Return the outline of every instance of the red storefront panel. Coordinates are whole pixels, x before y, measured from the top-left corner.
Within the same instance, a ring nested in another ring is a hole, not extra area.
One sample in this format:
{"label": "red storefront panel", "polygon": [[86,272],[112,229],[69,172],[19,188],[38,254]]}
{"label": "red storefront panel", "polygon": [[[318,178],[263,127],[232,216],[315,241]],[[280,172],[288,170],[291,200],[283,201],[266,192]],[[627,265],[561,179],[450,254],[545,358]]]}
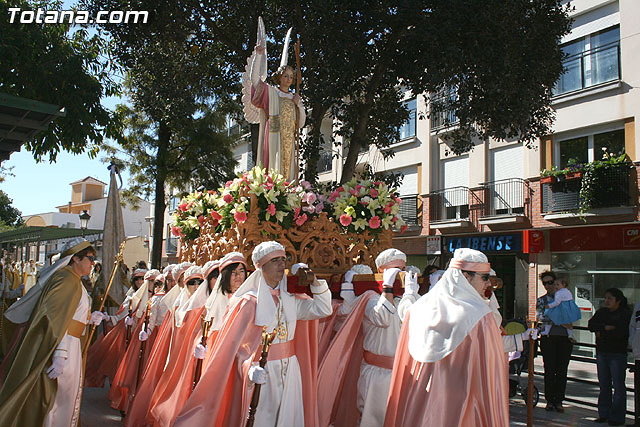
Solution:
{"label": "red storefront panel", "polygon": [[598,251],[609,250],[640,250],[640,224],[629,224],[627,225],[593,226],[594,227],[563,227],[549,230],[550,236],[550,252]]}

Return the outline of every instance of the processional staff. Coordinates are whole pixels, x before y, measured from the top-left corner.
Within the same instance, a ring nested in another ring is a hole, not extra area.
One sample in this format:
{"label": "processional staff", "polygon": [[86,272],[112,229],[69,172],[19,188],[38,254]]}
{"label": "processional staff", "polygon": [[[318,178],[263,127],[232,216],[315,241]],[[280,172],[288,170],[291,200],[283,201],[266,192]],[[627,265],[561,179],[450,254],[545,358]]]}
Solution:
{"label": "processional staff", "polygon": [[[122,242],[120,246],[119,252],[116,254],[114,262],[114,267],[111,273],[108,284],[101,302],[99,307],[97,311],[101,312],[103,309],[107,298],[109,294],[109,291],[114,280],[116,271],[117,271],[119,264],[123,262],[123,254],[125,246],[125,242]],[[85,355],[95,331],[97,325],[91,324],[90,331],[88,337],[87,343],[84,350]]]}
{"label": "processional staff", "polygon": [[[146,340],[140,342],[140,349],[138,363],[136,382],[135,390],[137,391],[137,387],[139,386],[143,371],[144,353],[146,344]],[[148,321],[151,308],[151,301],[150,298],[147,302],[147,304],[144,315],[142,328],[141,330],[146,332],[148,325]]]}
{"label": "processional staff", "polygon": [[[300,39],[299,37],[294,46],[294,50],[296,55],[296,66],[297,70],[296,87],[296,95],[300,96],[301,73],[300,64]],[[299,178],[299,160],[300,162],[299,153],[300,131],[298,124],[298,118],[297,118],[296,122],[295,139],[296,161],[296,173],[295,177],[297,181]],[[296,116],[298,117],[298,112]]]}
{"label": "processional staff", "polygon": [[[259,362],[259,367],[264,368],[267,362],[268,353],[271,345],[277,334],[278,330],[276,329],[270,333],[266,333],[266,327],[264,325],[262,335],[262,350]],[[259,399],[261,384],[256,384],[255,383],[246,424],[246,427],[253,427],[256,412],[259,401]]]}
{"label": "processional staff", "polygon": [[[203,332],[202,331],[201,345],[206,348],[210,329],[213,320],[205,320],[204,314],[201,319]],[[193,388],[194,390],[200,379],[202,371],[202,363],[203,363],[202,359],[197,359],[195,368],[193,384]]]}

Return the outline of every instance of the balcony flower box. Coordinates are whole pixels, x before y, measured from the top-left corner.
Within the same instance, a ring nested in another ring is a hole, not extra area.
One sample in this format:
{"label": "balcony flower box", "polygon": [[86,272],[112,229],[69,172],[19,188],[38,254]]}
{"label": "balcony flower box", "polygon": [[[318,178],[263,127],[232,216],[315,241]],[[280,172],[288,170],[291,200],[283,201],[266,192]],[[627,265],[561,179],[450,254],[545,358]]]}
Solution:
{"label": "balcony flower box", "polygon": [[576,172],[567,172],[566,175],[565,174],[567,180],[580,179],[583,177],[584,172],[582,171],[578,171]]}
{"label": "balcony flower box", "polygon": [[548,176],[542,176],[540,180],[541,184],[552,184],[557,182],[557,177],[552,175]]}

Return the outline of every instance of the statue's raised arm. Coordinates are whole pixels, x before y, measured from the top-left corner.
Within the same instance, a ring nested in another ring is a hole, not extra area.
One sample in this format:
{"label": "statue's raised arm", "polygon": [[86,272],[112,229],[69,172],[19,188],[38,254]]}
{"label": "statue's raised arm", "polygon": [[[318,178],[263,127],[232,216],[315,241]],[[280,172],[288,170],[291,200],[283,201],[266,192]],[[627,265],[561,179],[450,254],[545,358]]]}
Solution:
{"label": "statue's raised arm", "polygon": [[256,164],[260,164],[264,167],[278,170],[287,180],[294,180],[296,176],[296,136],[299,128],[303,128],[306,116],[299,94],[290,91],[295,81],[295,70],[288,65],[288,49],[291,32],[290,28],[284,43],[280,66],[272,76],[273,84],[266,84],[267,66],[266,33],[263,21],[259,17],[256,45],[252,54],[249,58],[243,76],[243,101],[245,117],[250,123],[260,123],[260,128]]}

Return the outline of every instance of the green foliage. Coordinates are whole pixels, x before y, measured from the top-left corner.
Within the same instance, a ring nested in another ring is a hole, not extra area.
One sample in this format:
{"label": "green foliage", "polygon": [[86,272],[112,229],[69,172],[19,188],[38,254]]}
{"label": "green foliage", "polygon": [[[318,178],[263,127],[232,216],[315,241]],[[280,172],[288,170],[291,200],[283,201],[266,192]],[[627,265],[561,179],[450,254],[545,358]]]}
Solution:
{"label": "green foliage", "polygon": [[50,161],[55,161],[57,154],[62,150],[78,154],[88,150],[90,156],[95,156],[105,137],[114,136],[116,129],[113,115],[99,103],[103,97],[117,94],[117,84],[112,80],[113,62],[109,58],[109,44],[98,35],[90,36],[85,28],[71,30],[68,24],[22,24],[9,22],[8,7],[19,7],[23,9],[34,9],[41,7],[47,10],[62,10],[62,1],[26,0],[15,0],[10,2],[0,1],[0,35],[0,92],[27,98],[64,107],[67,116],[55,119],[46,131],[41,132],[24,146],[39,162],[47,155]]}
{"label": "green foliage", "polygon": [[4,231],[13,229],[22,226],[24,223],[21,212],[19,210],[12,206],[13,201],[4,191],[0,190],[0,231]]}
{"label": "green foliage", "polygon": [[593,208],[596,196],[602,196],[618,189],[613,188],[611,184],[606,182],[604,175],[608,170],[618,170],[623,173],[635,169],[633,163],[627,154],[623,153],[617,156],[605,154],[604,159],[594,161],[584,165],[584,172],[581,183],[579,198],[580,202],[578,212],[583,219],[583,215]]}

